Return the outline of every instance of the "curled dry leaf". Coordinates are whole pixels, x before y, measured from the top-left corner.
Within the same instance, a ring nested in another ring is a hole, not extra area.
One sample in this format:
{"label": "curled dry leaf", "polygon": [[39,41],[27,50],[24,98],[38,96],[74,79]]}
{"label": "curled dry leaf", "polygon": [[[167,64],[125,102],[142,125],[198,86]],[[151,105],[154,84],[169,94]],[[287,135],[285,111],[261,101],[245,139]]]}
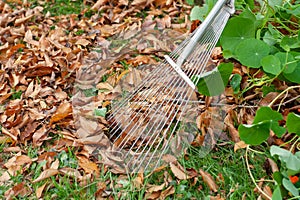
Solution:
{"label": "curled dry leaf", "polygon": [[210,189],[211,190],[214,192],[217,192],[218,191],[218,187],[213,178],[210,174],[206,172],[201,169],[200,168],[200,173],[203,179],[203,180],[207,185]]}

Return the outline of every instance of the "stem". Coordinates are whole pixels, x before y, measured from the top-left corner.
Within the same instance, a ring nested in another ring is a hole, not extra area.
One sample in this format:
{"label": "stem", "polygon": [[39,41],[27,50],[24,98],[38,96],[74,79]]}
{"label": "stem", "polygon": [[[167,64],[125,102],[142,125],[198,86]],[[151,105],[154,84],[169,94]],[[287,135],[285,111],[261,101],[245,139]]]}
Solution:
{"label": "stem", "polygon": [[291,86],[287,88],[274,98],[272,102],[269,103],[268,107],[272,107],[275,102],[285,93],[292,89],[300,88],[300,85],[295,85],[297,86]]}
{"label": "stem", "polygon": [[260,193],[264,195],[267,199],[272,200],[272,198],[261,189],[256,182],[251,172],[250,166],[249,165],[248,156],[249,144],[246,148],[245,157],[246,164],[248,172],[252,181],[255,185],[256,187],[260,192]]}
{"label": "stem", "polygon": [[291,152],[295,147],[298,141],[300,141],[300,138],[298,138],[292,145],[290,149]]}

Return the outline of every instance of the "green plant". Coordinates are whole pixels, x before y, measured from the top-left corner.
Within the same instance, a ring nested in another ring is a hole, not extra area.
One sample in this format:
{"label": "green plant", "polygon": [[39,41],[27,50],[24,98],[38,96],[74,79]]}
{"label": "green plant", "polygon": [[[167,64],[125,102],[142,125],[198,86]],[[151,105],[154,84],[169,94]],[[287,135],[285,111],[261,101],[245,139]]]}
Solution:
{"label": "green plant", "polygon": [[[252,12],[247,4],[240,15],[232,17],[229,21],[220,39],[220,43],[224,51],[224,57],[229,58],[234,58],[247,67],[261,69],[268,75],[269,79],[265,83],[270,83],[276,78],[277,78],[295,83],[300,83],[299,75],[300,69],[300,55],[299,51],[300,45],[299,33],[300,12],[295,12],[296,6],[298,10],[299,6],[293,5],[288,2],[279,1],[279,4],[274,1],[269,1],[269,5],[261,1],[261,7],[264,8],[257,12]],[[285,12],[291,13],[287,17],[281,18]],[[296,24],[291,20],[292,18],[298,21]]]}
{"label": "green plant", "polygon": [[277,184],[276,188],[275,189],[274,194],[272,199],[282,199],[282,193],[286,194],[288,190],[290,196],[294,196],[294,199],[299,199],[300,197],[300,192],[299,194],[300,188],[299,174],[300,172],[300,152],[293,154],[289,151],[284,149],[277,146],[272,146],[270,150],[271,154],[273,157],[277,157],[281,161],[281,165],[280,172],[275,172],[273,176]]}

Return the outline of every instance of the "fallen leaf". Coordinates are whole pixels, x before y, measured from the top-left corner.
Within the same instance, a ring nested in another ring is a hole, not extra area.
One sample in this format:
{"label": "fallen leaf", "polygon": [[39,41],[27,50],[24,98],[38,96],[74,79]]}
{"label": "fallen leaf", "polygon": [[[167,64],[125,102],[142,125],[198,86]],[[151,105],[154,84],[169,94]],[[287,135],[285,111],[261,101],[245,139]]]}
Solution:
{"label": "fallen leaf", "polygon": [[57,122],[65,118],[71,114],[72,112],[72,107],[70,103],[68,102],[64,102],[61,104],[60,105],[56,111],[52,116],[50,120],[50,125],[51,125],[55,122]]}
{"label": "fallen leaf", "polygon": [[59,172],[59,170],[55,169],[46,169],[45,171],[41,172],[41,175],[40,173],[39,177],[32,181],[32,183],[36,183],[46,179],[50,177],[58,174]]}
{"label": "fallen leaf", "polygon": [[43,185],[37,188],[35,192],[36,196],[36,198],[40,199],[42,196],[44,189],[47,184],[48,183],[44,183]]}
{"label": "fallen leaf", "polygon": [[268,199],[272,198],[272,191],[270,187],[268,186],[264,186],[263,190],[264,192],[267,196],[266,197],[263,193],[262,196],[262,198],[266,200],[270,200]]}
{"label": "fallen leaf", "polygon": [[86,172],[84,173],[88,173],[95,174],[97,176],[99,176],[100,172],[97,164],[93,162],[82,156],[77,156],[79,162],[78,163],[81,168]]}
{"label": "fallen leaf", "polygon": [[218,187],[214,180],[210,174],[206,172],[201,169],[200,170],[200,175],[201,175],[204,182],[210,189],[211,190],[214,192],[217,192],[218,191]]}
{"label": "fallen leaf", "polygon": [[247,147],[249,145],[247,144],[243,141],[238,141],[240,142],[235,143],[234,148],[234,152],[235,152],[239,149],[243,149]]}
{"label": "fallen leaf", "polygon": [[174,164],[172,163],[170,163],[170,166],[171,170],[176,177],[181,180],[186,180],[188,177],[186,173]]}

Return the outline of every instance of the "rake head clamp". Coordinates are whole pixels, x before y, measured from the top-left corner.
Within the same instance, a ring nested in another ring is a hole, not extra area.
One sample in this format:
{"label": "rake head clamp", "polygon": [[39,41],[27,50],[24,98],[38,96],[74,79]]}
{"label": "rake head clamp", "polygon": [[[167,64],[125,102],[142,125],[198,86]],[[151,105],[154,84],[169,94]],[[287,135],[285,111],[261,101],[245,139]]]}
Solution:
{"label": "rake head clamp", "polygon": [[196,136],[192,134],[199,131],[199,125],[195,127],[191,121],[196,118],[203,122],[206,118],[211,120],[206,128],[200,131],[206,131],[208,135],[213,133],[212,129],[223,129],[217,122],[223,122],[218,111],[210,110],[205,106],[201,108],[207,111],[201,111],[200,118],[197,116],[200,111],[199,104],[192,105],[191,103],[195,96],[195,84],[191,80],[192,76],[211,73],[212,69],[207,69],[207,63],[214,48],[230,16],[234,11],[234,0],[219,0],[215,5],[201,25],[171,53],[165,56],[165,60],[161,63],[131,92],[112,105],[112,111],[107,120],[110,124],[108,136],[112,144],[105,152],[107,157],[111,157],[118,161],[119,167],[123,167],[129,172],[144,172],[151,171],[160,165],[162,161],[166,159],[166,155],[179,155],[183,150]]}

